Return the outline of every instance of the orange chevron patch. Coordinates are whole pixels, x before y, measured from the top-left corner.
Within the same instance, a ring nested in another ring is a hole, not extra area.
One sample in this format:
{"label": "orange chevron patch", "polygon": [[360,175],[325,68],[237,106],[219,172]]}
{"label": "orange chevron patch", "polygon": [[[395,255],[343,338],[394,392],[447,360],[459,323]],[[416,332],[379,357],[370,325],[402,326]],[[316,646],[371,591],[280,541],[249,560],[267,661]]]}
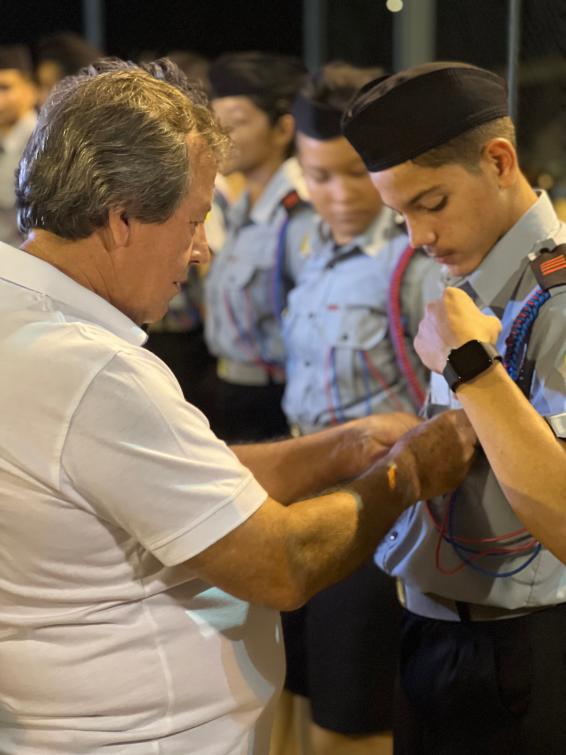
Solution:
{"label": "orange chevron patch", "polygon": [[566,258],[564,254],[562,254],[552,259],[548,260],[544,262],[540,265],[540,270],[542,274],[546,276],[551,274],[557,271],[562,269],[566,269]]}

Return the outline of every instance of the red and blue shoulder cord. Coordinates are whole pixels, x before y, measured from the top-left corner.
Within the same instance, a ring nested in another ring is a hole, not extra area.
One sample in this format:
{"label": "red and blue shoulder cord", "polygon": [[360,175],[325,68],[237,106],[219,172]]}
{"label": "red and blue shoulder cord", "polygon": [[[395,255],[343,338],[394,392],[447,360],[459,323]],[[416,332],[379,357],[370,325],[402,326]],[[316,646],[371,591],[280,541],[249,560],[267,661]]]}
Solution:
{"label": "red and blue shoulder cord", "polygon": [[401,255],[393,273],[389,290],[388,313],[390,335],[398,365],[407,382],[414,408],[418,412],[424,404],[426,393],[412,364],[407,348],[402,318],[401,289],[405,273],[415,253],[415,249],[409,245]]}
{"label": "red and blue shoulder cord", "polygon": [[[435,551],[435,562],[437,570],[446,575],[456,574],[466,566],[490,578],[506,578],[514,576],[528,567],[536,558],[541,550],[541,544],[524,528],[489,538],[464,538],[455,535],[455,515],[457,495],[454,493],[449,496],[445,512],[441,520],[437,519],[428,500],[425,505],[433,525],[438,532],[438,538]],[[510,377],[516,382],[520,381],[532,327],[543,305],[550,297],[550,293],[538,285],[529,296],[513,323],[506,341],[506,347],[503,363]],[[527,559],[516,568],[505,572],[495,571],[481,567],[477,562],[487,557],[518,556],[525,555]],[[448,569],[441,564],[441,545],[443,541],[450,545],[461,562],[456,568]],[[523,386],[528,396],[530,386]]]}
{"label": "red and blue shoulder cord", "polygon": [[284,307],[283,275],[286,247],[287,234],[289,226],[294,210],[303,202],[295,189],[284,196],[280,203],[287,213],[278,231],[271,284],[272,302],[273,311],[277,321],[281,326],[282,314]]}

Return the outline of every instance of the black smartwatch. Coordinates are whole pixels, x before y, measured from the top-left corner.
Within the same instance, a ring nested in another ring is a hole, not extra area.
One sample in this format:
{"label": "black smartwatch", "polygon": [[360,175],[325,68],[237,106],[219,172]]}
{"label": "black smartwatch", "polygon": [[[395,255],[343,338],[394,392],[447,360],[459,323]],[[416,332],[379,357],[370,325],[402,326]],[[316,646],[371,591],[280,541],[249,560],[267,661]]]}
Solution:
{"label": "black smartwatch", "polygon": [[474,378],[486,370],[497,361],[502,361],[502,357],[493,345],[475,340],[470,340],[458,348],[451,350],[448,356],[446,365],[442,373],[452,391],[456,391],[460,385]]}

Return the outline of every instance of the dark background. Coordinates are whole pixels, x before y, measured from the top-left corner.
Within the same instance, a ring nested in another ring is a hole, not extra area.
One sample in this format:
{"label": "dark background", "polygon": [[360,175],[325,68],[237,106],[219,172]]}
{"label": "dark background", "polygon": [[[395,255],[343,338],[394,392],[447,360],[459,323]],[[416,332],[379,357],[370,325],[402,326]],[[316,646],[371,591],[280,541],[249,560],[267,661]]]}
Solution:
{"label": "dark background", "polygon": [[[175,49],[192,49],[210,58],[229,50],[258,49],[303,55],[303,0],[105,0],[104,9],[106,52],[123,57],[154,57]],[[566,170],[566,0],[523,0],[521,20],[520,93],[518,118],[520,150],[531,178],[535,181],[542,172],[564,177]],[[436,59],[461,59],[506,73],[508,0],[437,0],[436,25]],[[390,70],[393,63],[393,15],[386,9],[385,0],[327,0],[327,19],[324,31],[326,42],[326,59],[342,59],[358,65],[378,65]],[[24,42],[33,48],[42,36],[60,30],[84,31],[81,0],[0,0],[0,43]],[[422,0],[404,0],[407,5]]]}
{"label": "dark background", "polygon": [[[255,49],[271,50],[301,55],[303,51],[303,0],[105,0],[106,50],[111,54],[134,57],[138,52],[150,50],[160,53],[177,48],[193,49],[212,57],[226,50]],[[506,57],[507,0],[437,0],[437,58],[458,59],[490,67],[504,65]],[[391,66],[393,15],[385,8],[385,0],[328,0],[328,58],[340,57],[359,64]],[[0,0],[0,43],[22,42],[33,46],[42,35],[61,30],[83,31],[82,3],[78,0]],[[528,60],[534,57],[566,54],[566,0],[523,0],[522,25],[522,59]],[[408,4],[420,0],[404,0]]]}

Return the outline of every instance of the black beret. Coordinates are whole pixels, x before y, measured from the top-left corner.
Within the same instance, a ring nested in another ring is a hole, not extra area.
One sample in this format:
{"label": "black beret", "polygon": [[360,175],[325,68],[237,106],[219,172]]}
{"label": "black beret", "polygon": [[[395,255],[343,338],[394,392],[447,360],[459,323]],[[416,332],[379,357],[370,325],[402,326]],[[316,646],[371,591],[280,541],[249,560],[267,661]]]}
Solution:
{"label": "black beret", "polygon": [[0,46],[0,69],[15,69],[30,75],[33,73],[33,69],[32,60],[28,49],[22,45],[9,45],[4,46]]}
{"label": "black beret", "polygon": [[483,123],[509,114],[506,82],[493,72],[463,63],[453,62],[437,62],[420,65],[392,75],[381,77],[367,84],[357,93],[347,109],[342,122],[343,133],[360,155],[369,171],[378,172],[412,159]]}
{"label": "black beret", "polygon": [[292,113],[295,119],[297,131],[318,140],[327,140],[342,137],[341,122],[343,111],[330,105],[317,102],[298,93],[292,108]]}

